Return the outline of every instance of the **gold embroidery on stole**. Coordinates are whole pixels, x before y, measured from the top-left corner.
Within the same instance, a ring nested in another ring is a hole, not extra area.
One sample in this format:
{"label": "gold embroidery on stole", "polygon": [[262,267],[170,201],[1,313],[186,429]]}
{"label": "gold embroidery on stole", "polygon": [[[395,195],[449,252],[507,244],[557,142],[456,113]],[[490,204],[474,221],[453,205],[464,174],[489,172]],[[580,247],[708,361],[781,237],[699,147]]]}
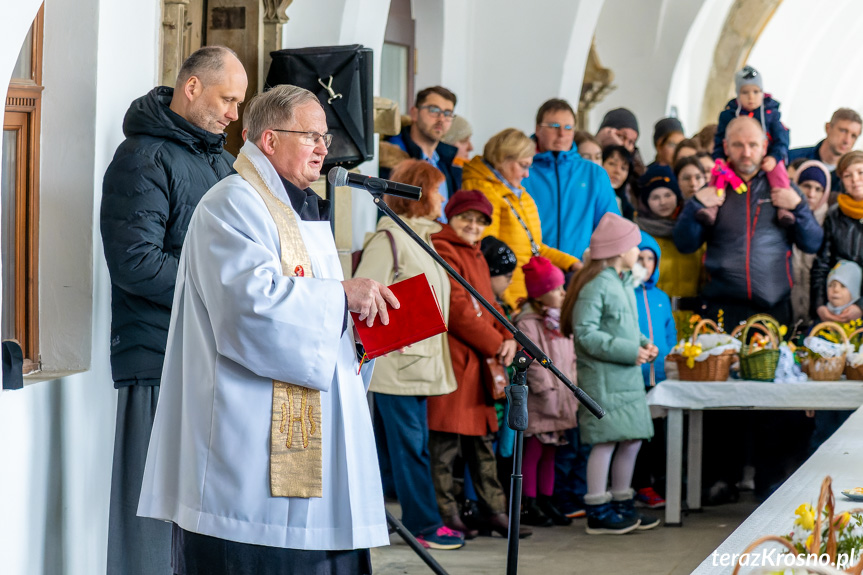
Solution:
{"label": "gold embroidery on stole", "polygon": [[[305,498],[322,497],[322,465],[321,406],[320,391],[284,382],[273,380],[273,389],[270,458],[270,483],[272,496]],[[276,224],[280,245],[282,273],[286,276],[298,276],[313,277],[311,263],[292,208],[274,195],[254,164],[245,154],[240,153],[234,164],[236,170],[261,196]]]}

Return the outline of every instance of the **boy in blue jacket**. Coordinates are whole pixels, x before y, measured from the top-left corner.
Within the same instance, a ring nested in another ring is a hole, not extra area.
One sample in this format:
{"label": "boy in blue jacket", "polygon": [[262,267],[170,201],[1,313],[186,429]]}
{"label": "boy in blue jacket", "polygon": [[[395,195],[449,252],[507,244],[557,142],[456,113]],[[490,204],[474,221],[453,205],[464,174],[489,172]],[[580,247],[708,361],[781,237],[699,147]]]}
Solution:
{"label": "boy in blue jacket", "polygon": [[[664,360],[677,343],[677,335],[670,298],[656,286],[659,276],[660,247],[654,238],[642,230],[641,237],[639,262],[645,269],[646,280],[635,288],[640,330],[659,350],[656,361],[641,365],[647,391],[656,384],[666,379]],[[664,507],[666,501],[656,490],[664,491],[666,441],[665,436],[665,422],[661,419],[653,419],[655,434],[652,440],[642,446],[636,464],[633,485],[637,491],[636,502],[644,506],[655,509]]]}

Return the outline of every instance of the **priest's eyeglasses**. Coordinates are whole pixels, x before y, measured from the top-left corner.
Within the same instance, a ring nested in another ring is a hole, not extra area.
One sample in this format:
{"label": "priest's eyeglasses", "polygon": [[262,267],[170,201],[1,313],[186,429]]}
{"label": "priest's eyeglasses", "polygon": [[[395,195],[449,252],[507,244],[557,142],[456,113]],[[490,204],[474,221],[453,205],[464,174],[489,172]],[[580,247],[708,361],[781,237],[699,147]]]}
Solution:
{"label": "priest's eyeglasses", "polygon": [[329,148],[332,142],[333,136],[331,133],[323,134],[313,131],[299,131],[280,129],[273,129],[271,130],[278,132],[302,134],[301,140],[304,144],[316,146],[318,142],[322,137],[326,148]]}

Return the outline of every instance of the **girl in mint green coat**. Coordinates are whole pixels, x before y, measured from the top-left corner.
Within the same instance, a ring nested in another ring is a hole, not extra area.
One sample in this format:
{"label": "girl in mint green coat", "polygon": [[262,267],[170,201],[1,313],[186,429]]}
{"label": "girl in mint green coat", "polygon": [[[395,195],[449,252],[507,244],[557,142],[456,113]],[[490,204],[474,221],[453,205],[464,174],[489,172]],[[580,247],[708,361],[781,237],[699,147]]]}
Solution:
{"label": "girl in mint green coat", "polygon": [[[631,271],[638,258],[641,233],[635,224],[615,214],[605,213],[591,237],[589,261],[570,283],[563,306],[561,329],[565,335],[573,334],[580,386],[605,409],[606,415],[599,420],[580,405],[578,417],[581,442],[592,445],[587,467],[587,493],[584,499],[588,517],[587,534],[622,534],[638,529],[649,529],[659,525],[659,520],[641,514],[635,510],[631,482],[637,455],[642,441],[654,435],[640,366],[655,359],[659,350],[640,333]],[[611,492],[608,491],[609,471],[611,476]]]}

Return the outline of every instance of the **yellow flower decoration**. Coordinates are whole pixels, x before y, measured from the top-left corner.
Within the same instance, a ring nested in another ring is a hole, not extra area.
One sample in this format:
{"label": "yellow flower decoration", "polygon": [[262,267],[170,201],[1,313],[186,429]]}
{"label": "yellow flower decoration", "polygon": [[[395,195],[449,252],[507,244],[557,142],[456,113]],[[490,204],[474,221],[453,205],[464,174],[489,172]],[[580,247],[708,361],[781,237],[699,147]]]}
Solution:
{"label": "yellow flower decoration", "polygon": [[847,526],[850,521],[851,516],[849,512],[845,512],[838,516],[834,519],[834,523],[839,529],[843,529]]}
{"label": "yellow flower decoration", "polygon": [[785,337],[788,331],[788,330],[787,326],[783,325],[780,325],[779,332],[780,336],[783,338]]}
{"label": "yellow flower decoration", "polygon": [[814,534],[810,534],[807,538],[805,542],[805,546],[807,550],[811,552],[812,550],[812,546],[813,542]]}
{"label": "yellow flower decoration", "polygon": [[[800,526],[809,531],[813,531],[815,522],[814,511],[810,504],[802,504],[795,510],[795,514],[799,516],[795,520],[795,524]],[[809,544],[807,539],[807,549]]]}
{"label": "yellow flower decoration", "polygon": [[694,368],[695,360],[694,358],[702,354],[703,352],[701,344],[696,343],[694,346],[691,342],[686,342],[683,351],[682,355],[687,358],[686,364],[689,369]]}

